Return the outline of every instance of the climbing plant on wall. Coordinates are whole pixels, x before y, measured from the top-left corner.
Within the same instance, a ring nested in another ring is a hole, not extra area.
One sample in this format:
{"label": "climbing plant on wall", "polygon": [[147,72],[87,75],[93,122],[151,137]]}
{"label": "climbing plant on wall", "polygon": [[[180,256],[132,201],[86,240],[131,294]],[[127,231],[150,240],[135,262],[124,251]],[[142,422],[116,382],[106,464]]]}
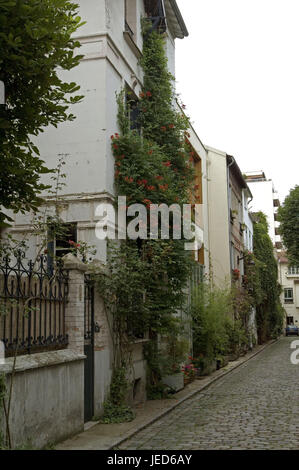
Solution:
{"label": "climbing plant on wall", "polygon": [[254,252],[255,260],[254,277],[255,279],[253,287],[254,297],[256,301],[258,338],[260,343],[265,341],[281,332],[283,321],[283,309],[280,300],[280,287],[278,283],[278,271],[277,262],[273,250],[273,245],[268,233],[268,227],[266,217],[262,212],[255,214],[254,231]]}
{"label": "climbing plant on wall", "polygon": [[[133,131],[131,126],[129,103],[124,103],[125,91],[118,96],[118,117],[120,132],[111,136],[111,142],[115,163],[115,177],[116,195],[127,197],[127,204],[140,203],[149,208],[152,203],[170,205],[175,203],[181,205],[189,202],[194,177],[192,152],[188,140],[188,120],[176,103],[173,78],[168,70],[164,44],[164,37],[155,31],[149,33],[149,23],[143,22],[144,37],[143,54],[141,62],[144,73],[144,87],[140,94],[137,117]],[[184,250],[184,240],[152,240],[147,226],[148,239],[123,240],[117,248],[111,248],[108,263],[108,271],[99,281],[100,291],[107,300],[106,306],[113,319],[114,346],[116,350],[114,367],[116,370],[129,364],[130,360],[130,343],[134,341],[134,334],[149,331],[149,340],[145,349],[145,355],[148,361],[148,384],[150,392],[159,389],[162,370],[159,358],[161,353],[157,340],[159,335],[165,338],[171,337],[173,353],[173,338],[178,339],[182,329],[177,312],[183,309],[185,297],[183,292],[189,279],[191,262],[190,252]],[[169,226],[171,235],[174,222],[170,216]]]}

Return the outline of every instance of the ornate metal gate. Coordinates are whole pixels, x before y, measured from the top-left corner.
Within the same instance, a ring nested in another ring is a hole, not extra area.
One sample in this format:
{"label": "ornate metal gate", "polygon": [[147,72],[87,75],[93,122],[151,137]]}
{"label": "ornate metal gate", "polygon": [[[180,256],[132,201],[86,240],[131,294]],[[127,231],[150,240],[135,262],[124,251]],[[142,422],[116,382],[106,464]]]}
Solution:
{"label": "ornate metal gate", "polygon": [[86,422],[91,420],[94,414],[94,285],[90,277],[86,275],[85,278],[85,294],[84,317],[84,353],[86,357],[84,369],[84,421]]}

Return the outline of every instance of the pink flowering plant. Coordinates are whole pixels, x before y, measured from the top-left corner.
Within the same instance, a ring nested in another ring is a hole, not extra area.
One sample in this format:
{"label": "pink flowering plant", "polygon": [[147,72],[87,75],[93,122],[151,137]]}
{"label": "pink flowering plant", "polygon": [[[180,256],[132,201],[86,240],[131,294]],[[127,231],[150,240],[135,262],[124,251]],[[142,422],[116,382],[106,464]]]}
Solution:
{"label": "pink flowering plant", "polygon": [[91,261],[93,256],[96,254],[96,250],[94,246],[90,246],[85,242],[80,241],[77,243],[71,240],[68,241],[68,242],[70,246],[70,252],[80,259],[83,263],[87,263]]}
{"label": "pink flowering plant", "polygon": [[184,373],[184,379],[192,381],[194,380],[196,376],[199,369],[195,364],[196,364],[196,359],[192,358],[194,357],[189,356],[190,363],[189,364],[185,364],[182,368],[182,372]]}

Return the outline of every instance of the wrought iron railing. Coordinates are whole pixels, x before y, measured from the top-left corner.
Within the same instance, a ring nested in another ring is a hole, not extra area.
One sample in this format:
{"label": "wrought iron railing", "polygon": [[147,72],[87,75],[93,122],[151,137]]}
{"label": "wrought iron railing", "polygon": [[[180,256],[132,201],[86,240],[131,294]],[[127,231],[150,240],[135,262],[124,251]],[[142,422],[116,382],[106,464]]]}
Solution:
{"label": "wrought iron railing", "polygon": [[48,269],[47,256],[42,255],[34,262],[26,260],[25,254],[19,251],[13,258],[6,256],[0,260],[0,340],[4,343],[6,356],[29,354],[33,352],[46,351],[54,349],[62,349],[67,346],[68,340],[65,330],[65,311],[68,289],[68,276],[61,265]]}

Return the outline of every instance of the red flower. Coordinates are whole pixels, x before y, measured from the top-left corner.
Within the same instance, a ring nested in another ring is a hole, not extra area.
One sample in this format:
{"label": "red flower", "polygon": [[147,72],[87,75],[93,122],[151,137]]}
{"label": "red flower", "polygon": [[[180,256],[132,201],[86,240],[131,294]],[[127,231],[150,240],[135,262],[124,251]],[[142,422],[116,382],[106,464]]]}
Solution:
{"label": "red flower", "polygon": [[198,190],[200,186],[198,185],[200,184],[198,184],[194,186],[194,190]]}
{"label": "red flower", "polygon": [[119,148],[117,144],[113,144],[113,148],[116,149],[118,149]]}
{"label": "red flower", "polygon": [[142,98],[144,98],[145,94],[142,92],[140,92],[139,96]]}
{"label": "red flower", "polygon": [[116,162],[115,165],[119,167],[121,166],[121,163],[120,162]]}
{"label": "red flower", "polygon": [[134,180],[132,177],[125,176],[125,178],[124,178],[126,182],[132,183]]}
{"label": "red flower", "polygon": [[163,165],[167,167],[170,167],[171,166],[171,162],[169,161],[165,162],[163,162]]}
{"label": "red flower", "polygon": [[154,150],[149,150],[148,153],[150,155],[152,155],[153,151]]}
{"label": "red flower", "polygon": [[158,180],[163,180],[164,179],[163,176],[159,175],[158,174],[155,178]]}
{"label": "red flower", "polygon": [[141,179],[141,183],[144,185],[146,185],[148,181],[145,179],[143,179],[142,181]]}
{"label": "red flower", "polygon": [[161,126],[160,130],[161,129],[164,133],[166,130],[166,126]]}
{"label": "red flower", "polygon": [[151,200],[147,199],[144,199],[143,201],[149,209],[151,203]]}
{"label": "red flower", "polygon": [[155,186],[150,185],[146,187],[148,188],[147,189],[151,191],[152,191],[156,190]]}
{"label": "red flower", "polygon": [[169,124],[169,128],[172,129],[175,127],[174,124]]}
{"label": "red flower", "polygon": [[147,97],[151,97],[152,95],[153,94],[149,91],[147,91],[146,94]]}

